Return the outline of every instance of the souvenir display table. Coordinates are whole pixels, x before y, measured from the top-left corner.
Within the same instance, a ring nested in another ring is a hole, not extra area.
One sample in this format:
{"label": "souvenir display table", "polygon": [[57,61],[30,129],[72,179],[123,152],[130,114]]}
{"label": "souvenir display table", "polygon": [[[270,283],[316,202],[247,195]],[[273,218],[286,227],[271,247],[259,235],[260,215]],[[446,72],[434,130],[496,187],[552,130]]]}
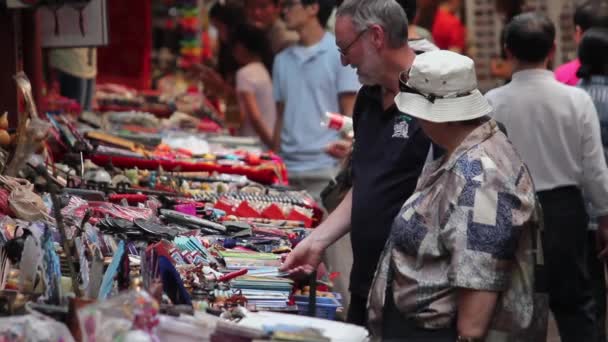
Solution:
{"label": "souvenir display table", "polygon": [[[0,334],[3,339],[38,341],[229,341],[273,340],[292,341],[367,340],[365,329],[332,321],[341,305],[339,296],[331,292],[329,274],[295,282],[280,271],[282,260],[321,220],[323,212],[307,193],[289,188],[286,167],[279,156],[261,149],[255,140],[229,137],[221,131],[211,131],[201,128],[201,120],[175,113],[164,119],[140,110],[125,112],[90,113],[77,116],[61,111],[38,113],[28,90],[28,78],[23,75],[17,78],[25,95],[27,111],[21,114],[18,131],[0,144],[0,304]],[[301,315],[312,315],[323,319],[301,319]]]}

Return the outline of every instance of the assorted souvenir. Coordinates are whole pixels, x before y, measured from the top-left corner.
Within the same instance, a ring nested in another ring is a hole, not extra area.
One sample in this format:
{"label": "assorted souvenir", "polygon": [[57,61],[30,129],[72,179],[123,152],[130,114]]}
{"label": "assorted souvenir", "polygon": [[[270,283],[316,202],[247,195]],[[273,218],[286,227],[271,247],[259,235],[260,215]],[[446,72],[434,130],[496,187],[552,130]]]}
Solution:
{"label": "assorted souvenir", "polygon": [[[26,112],[22,113],[14,142],[10,145],[0,178],[0,317],[1,340],[64,341],[169,341],[178,335],[180,341],[220,339],[229,336],[245,339],[332,340],[323,321],[310,321],[308,328],[296,323],[243,326],[239,322],[248,320],[253,323],[260,312],[273,312],[282,317],[290,314],[311,315],[333,320],[341,301],[315,303],[295,295],[311,282],[321,291],[329,291],[330,282],[316,277],[295,282],[279,269],[284,258],[321,220],[323,211],[307,193],[291,189],[287,183],[287,171],[280,157],[249,142],[222,135],[164,128],[157,117],[144,113],[113,112],[98,120],[55,112],[38,116],[26,75],[20,74],[16,79],[26,99]],[[0,138],[3,131],[2,117],[0,121]],[[110,94],[113,88],[102,88]]]}

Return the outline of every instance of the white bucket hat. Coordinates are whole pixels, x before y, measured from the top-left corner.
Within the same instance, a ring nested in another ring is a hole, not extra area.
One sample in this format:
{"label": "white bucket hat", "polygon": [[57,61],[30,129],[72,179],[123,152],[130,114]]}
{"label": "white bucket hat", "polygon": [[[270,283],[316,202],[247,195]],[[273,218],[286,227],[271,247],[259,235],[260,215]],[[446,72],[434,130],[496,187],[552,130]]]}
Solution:
{"label": "white bucket hat", "polygon": [[473,60],[457,53],[445,50],[437,50],[424,53],[416,57],[407,77],[407,70],[400,75],[400,92],[395,98],[395,103],[400,111],[417,118],[437,123],[463,121],[479,118],[491,113],[493,109],[477,88],[476,74]]}

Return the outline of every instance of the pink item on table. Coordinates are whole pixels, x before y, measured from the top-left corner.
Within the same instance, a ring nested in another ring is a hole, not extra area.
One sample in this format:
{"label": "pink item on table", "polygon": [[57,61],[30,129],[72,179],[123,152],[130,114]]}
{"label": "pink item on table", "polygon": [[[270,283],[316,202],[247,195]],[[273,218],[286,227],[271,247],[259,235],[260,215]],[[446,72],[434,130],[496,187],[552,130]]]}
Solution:
{"label": "pink item on table", "polygon": [[175,206],[175,210],[181,213],[187,214],[189,215],[196,216],[196,206],[193,204],[180,204]]}

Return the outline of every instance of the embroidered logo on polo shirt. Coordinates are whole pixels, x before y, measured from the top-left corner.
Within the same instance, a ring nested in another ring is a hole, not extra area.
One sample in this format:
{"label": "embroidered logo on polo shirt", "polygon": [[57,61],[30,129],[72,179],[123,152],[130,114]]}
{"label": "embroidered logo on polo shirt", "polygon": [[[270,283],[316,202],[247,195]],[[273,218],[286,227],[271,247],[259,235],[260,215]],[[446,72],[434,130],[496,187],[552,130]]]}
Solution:
{"label": "embroidered logo on polo shirt", "polygon": [[394,134],[393,132],[392,138],[396,138],[407,139],[409,138],[409,122],[408,124],[409,119],[410,118],[405,115],[400,115],[396,120],[396,122],[394,126]]}

